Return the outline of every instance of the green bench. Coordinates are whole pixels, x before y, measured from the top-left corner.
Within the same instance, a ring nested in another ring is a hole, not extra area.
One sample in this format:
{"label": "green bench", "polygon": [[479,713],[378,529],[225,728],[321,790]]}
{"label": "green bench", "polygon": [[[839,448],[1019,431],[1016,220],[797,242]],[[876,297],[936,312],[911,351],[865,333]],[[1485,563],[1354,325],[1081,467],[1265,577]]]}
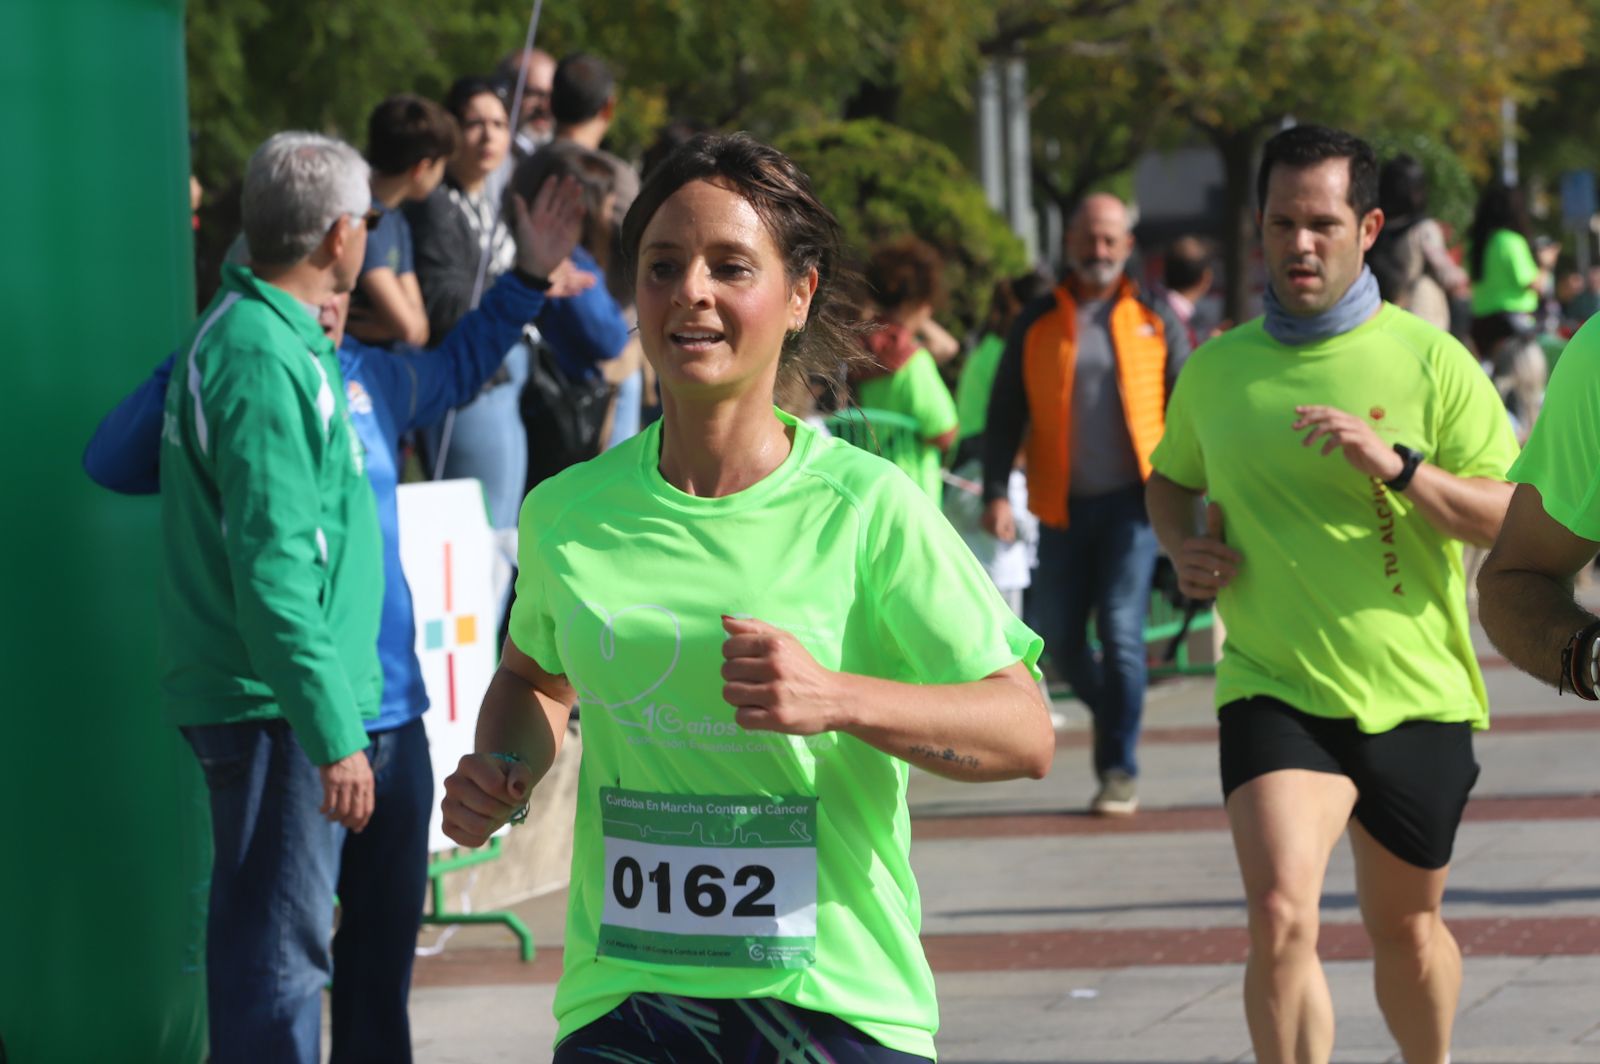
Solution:
{"label": "green bench", "polygon": [[886,410],[851,407],[832,414],[824,421],[829,432],[859,448],[877,454],[903,468],[913,467],[923,445],[918,425],[910,416]]}
{"label": "green bench", "polygon": [[430,881],[430,905],[421,918],[421,924],[499,924],[507,927],[519,941],[521,960],[525,963],[531,962],[535,954],[535,945],[531,931],[516,913],[506,910],[475,912],[451,912],[448,908],[443,880],[447,874],[498,859],[502,853],[503,837],[493,836],[487,847],[478,849],[454,848],[431,855],[427,874]]}

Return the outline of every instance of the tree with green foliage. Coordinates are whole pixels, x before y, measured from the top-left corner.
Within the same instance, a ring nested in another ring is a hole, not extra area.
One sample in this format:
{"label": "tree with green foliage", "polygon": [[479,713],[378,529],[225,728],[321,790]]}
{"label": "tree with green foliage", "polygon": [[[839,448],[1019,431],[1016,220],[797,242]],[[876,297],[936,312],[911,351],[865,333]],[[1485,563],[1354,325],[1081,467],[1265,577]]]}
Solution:
{"label": "tree with green foliage", "polygon": [[[924,97],[970,82],[976,68],[976,44],[994,18],[988,5],[956,0],[771,0],[756,4],[703,0],[642,4],[629,0],[586,0],[545,5],[537,44],[557,56],[582,48],[606,58],[619,74],[619,108],[609,141],[620,155],[637,158],[668,119],[687,118],[715,128],[744,128],[768,140],[898,96],[902,85]],[[270,133],[285,128],[306,128],[338,134],[361,146],[366,115],[379,100],[395,92],[416,91],[439,99],[456,75],[488,72],[524,39],[530,8],[525,0],[310,0],[287,5],[258,0],[193,0],[188,9],[188,59],[195,170],[211,195],[201,232],[214,260],[237,229],[236,200],[231,197],[249,152]]]}
{"label": "tree with green foliage", "polygon": [[[537,43],[557,57],[578,48],[603,56],[618,71],[621,100],[612,136],[625,154],[637,154],[669,118],[687,118],[718,128],[744,128],[770,139],[785,131],[839,117],[871,103],[874,85],[893,97],[903,88],[923,94],[967,86],[976,71],[978,43],[994,21],[991,5],[957,0],[768,0],[757,4],[710,0],[642,4],[632,0],[586,0],[545,5]],[[308,0],[276,5],[263,0],[194,0],[188,10],[188,52],[192,125],[199,137],[197,158],[202,180],[217,186],[234,180],[248,152],[270,132],[292,126],[331,131],[359,140],[369,108],[389,93],[415,91],[438,97],[456,75],[487,72],[523,40],[531,6],[523,0]]]}
{"label": "tree with green foliage", "polygon": [[[1197,131],[1215,147],[1224,163],[1229,315],[1243,314],[1254,237],[1254,167],[1260,143],[1288,121],[1320,121],[1390,138],[1422,138],[1441,147],[1440,164],[1463,159],[1476,170],[1498,141],[1501,98],[1525,103],[1538,97],[1552,76],[1580,59],[1592,11],[1600,10],[1600,0],[1236,0],[1226,5],[1203,5],[1181,0],[1015,0],[996,4],[993,33],[978,44],[985,55],[1021,55],[1029,64],[1033,95],[1034,170],[1041,191],[1066,211],[1113,174],[1131,167],[1143,151],[1167,146]],[[966,130],[944,118],[945,129]]]}
{"label": "tree with green foliage", "polygon": [[[1500,98],[1524,95],[1581,54],[1574,38],[1587,27],[1581,0],[1336,0],[1285,4],[1278,0],[1237,0],[1223,9],[1199,8],[1174,0],[1153,39],[1152,59],[1163,67],[1180,112],[1215,144],[1224,162],[1229,225],[1225,235],[1228,274],[1227,315],[1238,321],[1245,311],[1245,284],[1254,236],[1254,169],[1256,152],[1267,133],[1287,120],[1319,121],[1360,131],[1403,130],[1440,136],[1468,158],[1496,140]],[[1193,48],[1195,39],[1208,40],[1208,48]]]}
{"label": "tree with green foliage", "polygon": [[1588,0],[1589,28],[1583,42],[1584,61],[1559,73],[1535,104],[1522,112],[1523,135],[1519,154],[1521,169],[1551,179],[1566,171],[1597,169],[1595,145],[1600,143],[1600,0]]}
{"label": "tree with green foliage", "polygon": [[1442,223],[1457,237],[1464,237],[1474,211],[1478,195],[1477,187],[1465,162],[1457,153],[1436,138],[1414,133],[1395,134],[1381,132],[1368,137],[1381,163],[1403,154],[1409,155],[1422,164],[1428,180],[1428,208],[1430,216]]}
{"label": "tree with green foliage", "polygon": [[195,166],[204,184],[221,188],[237,180],[250,151],[269,134],[290,127],[336,133],[361,146],[367,114],[384,96],[416,90],[438,98],[455,75],[486,72],[522,38],[527,8],[500,0],[456,0],[446,5],[416,0],[302,0],[293,4],[251,0],[191,0],[188,7],[187,44],[191,128],[196,137]]}
{"label": "tree with green foliage", "polygon": [[878,241],[913,233],[936,248],[944,258],[944,282],[950,298],[944,317],[960,331],[975,326],[985,311],[993,283],[1028,268],[1023,243],[988,205],[982,191],[952,152],[927,139],[873,118],[800,129],[780,137],[776,144],[806,170],[820,199],[835,212],[853,249],[862,257]]}
{"label": "tree with green foliage", "polygon": [[[1476,168],[1498,140],[1500,99],[1533,105],[1553,76],[1581,61],[1599,0],[1237,0],[1225,5],[1162,0],[773,0],[757,4],[718,0],[587,0],[547,6],[539,44],[556,55],[581,47],[606,57],[617,69],[622,97],[611,141],[621,154],[636,156],[670,117],[751,131],[768,140],[839,118],[875,117],[929,136],[973,164],[972,85],[988,57],[1020,55],[1032,74],[1035,171],[1040,188],[1064,208],[1147,151],[1199,131],[1218,148],[1226,168],[1229,311],[1242,312],[1253,227],[1253,165],[1260,142],[1286,120],[1319,120],[1370,133],[1429,137]],[[214,189],[235,181],[249,148],[275,129],[296,126],[330,130],[359,141],[365,114],[381,97],[400,90],[439,95],[454,75],[488,70],[522,39],[529,11],[524,0],[311,0],[289,5],[256,0],[195,0],[189,11],[190,94],[201,180]],[[1529,128],[1549,126],[1536,109]]]}

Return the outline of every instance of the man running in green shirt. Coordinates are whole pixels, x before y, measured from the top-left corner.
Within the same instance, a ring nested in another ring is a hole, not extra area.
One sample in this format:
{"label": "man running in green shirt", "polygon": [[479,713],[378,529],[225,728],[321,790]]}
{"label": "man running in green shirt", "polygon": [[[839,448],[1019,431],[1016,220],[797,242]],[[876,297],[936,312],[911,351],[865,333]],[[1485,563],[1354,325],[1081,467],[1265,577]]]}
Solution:
{"label": "man running in green shirt", "polygon": [[1600,619],[1574,600],[1573,578],[1600,553],[1600,325],[1593,319],[1570,340],[1552,376],[1546,402],[1523,453],[1509,473],[1517,485],[1501,535],[1478,577],[1480,617],[1496,646],[1519,668],[1583,699],[1595,701],[1600,683]]}
{"label": "man running in green shirt", "polygon": [[[1172,396],[1146,496],[1153,524],[1191,598],[1216,598],[1228,633],[1217,677],[1223,792],[1247,897],[1251,945],[1245,978],[1246,1015],[1257,1060],[1265,1064],[1327,1064],[1333,1046],[1333,1010],[1316,951],[1320,894],[1331,849],[1349,827],[1362,918],[1373,945],[1379,1005],[1407,1064],[1444,1064],[1461,980],[1460,952],[1439,915],[1454,835],[1477,772],[1470,731],[1487,726],[1487,700],[1469,637],[1460,541],[1488,544],[1499,530],[1511,492],[1503,477],[1516,449],[1499,397],[1468,351],[1447,334],[1381,299],[1363,258],[1382,227],[1373,149],[1347,132],[1298,126],[1268,141],[1257,180],[1267,273],[1266,314],[1207,343],[1183,369]],[[1204,534],[1194,533],[1201,496],[1209,498]]]}
{"label": "man running in green shirt", "polygon": [[382,676],[376,651],[383,586],[381,536],[360,442],[351,428],[337,355],[318,320],[320,306],[353,286],[364,257],[370,202],[367,165],[349,145],[310,133],[281,133],[267,140],[248,162],[241,207],[252,266],[225,268],[222,288],[180,351],[166,395],[161,466],[164,562],[160,590],[163,691],[169,714],[196,752],[210,791],[215,856],[208,916],[207,977],[211,1060],[319,1061],[321,994],[331,974],[331,906],[344,830],[362,830],[373,811],[374,783],[362,720],[377,714]]}

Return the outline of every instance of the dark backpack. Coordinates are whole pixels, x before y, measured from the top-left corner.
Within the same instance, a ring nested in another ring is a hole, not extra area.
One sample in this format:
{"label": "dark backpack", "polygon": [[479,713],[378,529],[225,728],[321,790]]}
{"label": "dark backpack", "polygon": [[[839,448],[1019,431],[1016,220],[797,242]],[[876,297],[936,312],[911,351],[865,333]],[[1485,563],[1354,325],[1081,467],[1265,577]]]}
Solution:
{"label": "dark backpack", "polygon": [[608,414],[614,389],[602,378],[572,380],[562,368],[553,350],[547,344],[527,338],[530,351],[529,379],[520,400],[522,418],[526,429],[528,448],[528,489],[569,467],[598,455],[601,448],[601,432]]}

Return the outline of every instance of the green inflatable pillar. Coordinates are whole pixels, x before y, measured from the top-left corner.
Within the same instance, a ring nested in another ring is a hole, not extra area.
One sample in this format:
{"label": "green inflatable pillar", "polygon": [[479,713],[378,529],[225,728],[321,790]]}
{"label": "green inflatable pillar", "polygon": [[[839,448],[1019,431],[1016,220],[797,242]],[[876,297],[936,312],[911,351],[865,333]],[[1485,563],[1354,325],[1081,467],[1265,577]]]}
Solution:
{"label": "green inflatable pillar", "polygon": [[0,356],[0,525],[5,562],[0,636],[0,1059],[19,1064],[83,1061],[199,1062],[205,1054],[203,935],[210,850],[207,811],[198,769],[175,729],[163,723],[157,689],[155,594],[159,529],[158,500],[116,496],[91,484],[79,458],[98,419],[172,348],[193,318],[183,0],[2,0],[0,6],[0,317],[6,326]]}

